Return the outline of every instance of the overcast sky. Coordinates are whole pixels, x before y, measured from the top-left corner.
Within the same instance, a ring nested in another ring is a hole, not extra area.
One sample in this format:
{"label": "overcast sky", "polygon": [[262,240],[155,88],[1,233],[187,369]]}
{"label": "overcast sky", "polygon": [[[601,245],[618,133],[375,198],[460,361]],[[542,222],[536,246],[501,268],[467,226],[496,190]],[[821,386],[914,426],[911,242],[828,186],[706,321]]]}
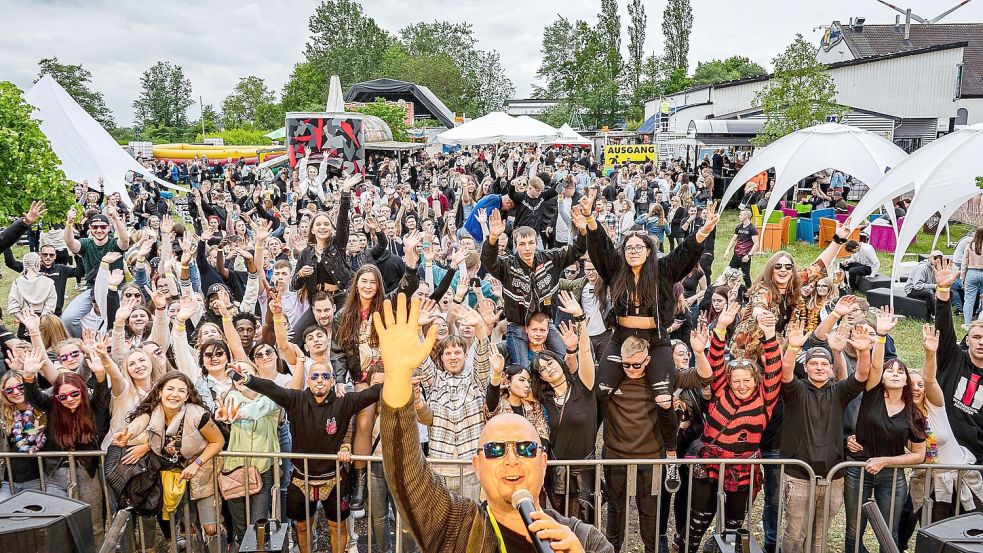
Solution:
{"label": "overcast sky", "polygon": [[[93,87],[104,94],[118,124],[131,125],[133,116],[132,102],[138,94],[140,74],[160,59],[181,65],[192,83],[195,99],[202,95],[205,103],[219,107],[240,76],[257,75],[279,93],[294,64],[301,61],[308,36],[307,22],[317,2],[294,0],[258,3],[245,0],[171,0],[167,1],[99,0],[0,0],[0,79],[10,80],[26,91],[37,74],[37,60],[55,55],[64,63],[81,63],[93,74]],[[864,15],[869,23],[893,23],[895,12],[873,0],[826,0],[822,2],[790,2],[786,0],[692,0],[695,22],[691,38],[690,63],[741,54],[769,68],[772,60],[799,32],[817,44],[822,32],[820,25]],[[560,15],[594,22],[600,0],[572,0],[535,2],[512,0],[460,0],[456,2],[429,0],[362,0],[365,12],[392,33],[411,22],[441,20],[472,23],[480,48],[499,50],[506,73],[516,86],[516,97],[528,97],[539,65],[542,28]],[[661,15],[666,0],[645,0],[648,20],[645,53],[662,53]],[[895,4],[912,9],[928,19],[955,4],[956,0],[894,0]],[[945,22],[983,22],[983,0],[977,0],[949,16]],[[627,28],[627,0],[619,0],[623,27]]]}

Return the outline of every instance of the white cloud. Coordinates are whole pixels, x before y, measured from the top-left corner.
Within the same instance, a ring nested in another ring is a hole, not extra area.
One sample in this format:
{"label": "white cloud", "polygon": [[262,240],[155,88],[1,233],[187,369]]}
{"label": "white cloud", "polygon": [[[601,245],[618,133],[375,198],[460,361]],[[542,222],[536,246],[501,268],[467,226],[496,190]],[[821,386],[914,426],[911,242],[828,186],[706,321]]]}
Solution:
{"label": "white cloud", "polygon": [[[250,75],[262,76],[273,89],[280,91],[295,63],[302,61],[308,21],[317,3],[312,1],[265,2],[228,0],[149,2],[130,0],[0,0],[0,77],[27,89],[37,74],[37,60],[56,55],[64,63],[81,63],[93,73],[93,86],[103,93],[119,124],[129,125],[133,117],[132,103],[138,93],[140,74],[160,59],[182,66],[192,83],[195,98],[218,107],[240,77]],[[509,77],[515,84],[518,97],[527,95],[535,82],[543,27],[560,14],[572,20],[583,19],[594,22],[600,0],[573,0],[538,2],[487,0],[436,1],[362,0],[364,11],[393,33],[411,22],[441,20],[472,23],[479,48],[498,50]],[[865,16],[870,23],[893,23],[895,12],[873,1],[829,0],[817,3],[758,0],[735,2],[731,0],[693,0],[695,23],[691,37],[690,61],[693,68],[698,61],[741,54],[765,66],[800,32],[814,42],[820,35],[814,28],[854,16]],[[645,1],[648,20],[645,53],[662,52],[661,14],[666,0]],[[910,0],[906,3],[922,16],[933,17],[956,1]],[[972,3],[951,15],[946,21],[983,21],[983,4]],[[623,26],[628,27],[627,0],[619,0]],[[626,47],[627,31],[622,36],[622,47]]]}

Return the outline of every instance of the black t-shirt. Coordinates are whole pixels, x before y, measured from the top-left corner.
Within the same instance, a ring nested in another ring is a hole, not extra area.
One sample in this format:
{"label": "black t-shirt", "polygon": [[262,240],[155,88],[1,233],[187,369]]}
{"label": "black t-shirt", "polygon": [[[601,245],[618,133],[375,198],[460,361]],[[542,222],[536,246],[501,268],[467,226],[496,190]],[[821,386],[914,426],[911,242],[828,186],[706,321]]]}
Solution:
{"label": "black t-shirt", "polygon": [[499,525],[500,530],[507,553],[537,553],[532,543],[528,540],[527,535],[521,535],[500,524]]}
{"label": "black t-shirt", "polygon": [[904,409],[892,416],[888,416],[883,386],[879,384],[871,390],[863,394],[855,430],[857,440],[863,447],[862,452],[849,454],[851,460],[865,461],[871,458],[903,455],[908,442],[918,443],[924,442],[924,438],[917,438],[908,422]]}
{"label": "black t-shirt", "polygon": [[552,445],[551,459],[572,460],[584,459],[594,452],[598,428],[598,409],[596,396],[583,383],[578,375],[574,375],[568,382],[569,396],[562,406],[557,404],[554,398],[552,389],[547,390],[543,406],[547,414],[550,431],[550,441]]}
{"label": "black t-shirt", "polygon": [[753,223],[749,221],[746,225],[738,225],[735,230],[735,234],[737,238],[734,248],[734,255],[741,257],[749,255],[753,247],[753,237],[758,234],[757,230]]}
{"label": "black t-shirt", "polygon": [[[809,464],[817,476],[825,476],[833,466],[844,460],[842,430],[846,405],[863,391],[865,385],[851,375],[845,380],[836,382],[830,381],[820,388],[803,379],[796,378],[791,382],[782,384],[780,397],[785,404],[780,452],[784,458],[798,459]],[[788,469],[790,475],[802,479],[807,478],[806,472],[791,464]]]}

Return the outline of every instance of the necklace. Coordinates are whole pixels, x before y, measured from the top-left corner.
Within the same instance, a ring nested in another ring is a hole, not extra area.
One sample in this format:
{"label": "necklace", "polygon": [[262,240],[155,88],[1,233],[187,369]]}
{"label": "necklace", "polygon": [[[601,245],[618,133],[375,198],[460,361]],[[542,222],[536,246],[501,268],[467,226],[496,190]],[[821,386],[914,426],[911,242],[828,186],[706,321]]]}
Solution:
{"label": "necklace", "polygon": [[553,399],[556,405],[563,406],[569,398],[571,390],[569,385],[564,381],[564,391],[562,395],[557,393],[557,389],[558,388],[554,387],[554,397]]}

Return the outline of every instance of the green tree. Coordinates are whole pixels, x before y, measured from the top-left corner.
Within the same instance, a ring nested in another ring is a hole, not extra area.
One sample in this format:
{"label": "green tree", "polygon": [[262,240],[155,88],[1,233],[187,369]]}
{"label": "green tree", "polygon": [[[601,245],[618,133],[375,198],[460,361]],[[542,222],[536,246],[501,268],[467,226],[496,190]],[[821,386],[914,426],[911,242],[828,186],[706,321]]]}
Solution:
{"label": "green tree", "polygon": [[405,123],[406,110],[399,106],[388,102],[383,98],[377,98],[376,101],[357,108],[354,111],[378,117],[388,124],[392,132],[394,141],[404,141],[408,138],[406,132],[408,128]]}
{"label": "green tree", "polygon": [[60,161],[52,149],[38,122],[31,118],[33,107],[24,100],[23,92],[10,82],[4,81],[0,83],[0,162],[0,217],[18,216],[28,211],[32,200],[40,200],[45,203],[53,220],[64,216],[74,199],[72,187],[66,183],[64,174],[60,168]]}
{"label": "green tree", "polygon": [[665,63],[673,69],[682,68],[688,70],[689,39],[693,24],[693,15],[690,0],[669,0],[663,14],[662,30],[665,38]]}
{"label": "green tree", "polygon": [[575,34],[574,24],[567,18],[559,16],[557,20],[544,27],[541,49],[541,64],[535,76],[544,82],[544,87],[537,87],[536,96],[550,98],[567,98],[571,96],[570,86],[574,77],[573,73],[576,69],[573,63],[578,42],[578,38]]}
{"label": "green tree", "polygon": [[[454,111],[472,116],[480,116],[503,108],[514,93],[514,86],[502,67],[499,53],[493,50],[485,51],[474,47],[477,42],[470,23],[452,23],[444,21],[414,23],[400,30],[401,43],[411,58],[421,57],[435,60],[443,56],[449,57],[459,69],[461,76],[460,100],[447,96],[448,101],[457,106]],[[441,66],[434,66],[436,71]]]}
{"label": "green tree", "polygon": [[825,65],[816,60],[817,50],[799,34],[783,53],[774,59],[775,71],[768,85],[756,95],[755,105],[760,106],[767,117],[760,133],[751,141],[758,146],[766,145],[792,132],[824,121],[831,116],[842,116],[845,110],[836,103],[836,86]]}
{"label": "green tree", "polygon": [[388,48],[382,65],[383,73],[386,77],[411,82],[428,87],[451,111],[460,112],[467,110],[463,97],[465,85],[461,71],[453,59],[447,54],[429,54],[411,55],[402,44],[396,43]]}
{"label": "green tree", "polygon": [[[681,91],[691,86],[691,79],[687,76],[687,72],[686,68],[679,67],[669,71],[662,87],[664,94],[670,94]],[[669,70],[668,66],[665,70]]]}
{"label": "green tree", "polygon": [[767,71],[760,65],[743,56],[733,56],[724,60],[715,59],[707,62],[699,62],[691,80],[693,86],[704,86],[722,82],[766,75]]}
{"label": "green tree", "polygon": [[190,80],[185,77],[181,66],[173,65],[169,62],[160,61],[143,73],[141,80],[141,93],[134,103],[136,125],[142,128],[175,129],[166,133],[183,133],[187,123],[187,109],[195,103],[192,99],[192,89]]}
{"label": "green tree", "polygon": [[47,74],[52,76],[78,104],[108,131],[116,127],[112,113],[106,105],[103,94],[91,89],[91,73],[81,65],[61,64],[57,57],[42,58],[38,63],[39,67],[39,73],[35,83]]}
{"label": "green tree", "polygon": [[286,112],[318,112],[323,111],[326,105],[328,92],[330,75],[325,76],[313,62],[305,61],[295,65],[291,74],[284,86],[281,99],[282,109]]}
{"label": "green tree", "polygon": [[378,77],[385,50],[396,40],[389,32],[381,28],[373,18],[367,16],[358,2],[351,0],[323,0],[309,20],[310,38],[305,47],[306,60],[314,66],[326,93],[327,85],[331,75],[337,74],[345,86]]}
{"label": "green tree", "polygon": [[628,32],[628,60],[625,67],[625,74],[628,93],[632,99],[632,105],[638,104],[637,91],[641,77],[644,49],[645,34],[647,22],[647,18],[642,0],[631,0],[628,6],[630,21]]}
{"label": "green tree", "polygon": [[232,93],[225,98],[222,105],[223,119],[225,127],[232,128],[247,126],[259,127],[258,114],[263,108],[275,102],[275,94],[267,88],[263,79],[255,76],[247,76],[240,79]]}
{"label": "green tree", "polygon": [[203,120],[206,133],[211,133],[218,130],[221,117],[211,104],[206,104],[203,108],[197,119],[189,125],[187,136],[186,141],[197,141],[195,138],[201,134]]}

